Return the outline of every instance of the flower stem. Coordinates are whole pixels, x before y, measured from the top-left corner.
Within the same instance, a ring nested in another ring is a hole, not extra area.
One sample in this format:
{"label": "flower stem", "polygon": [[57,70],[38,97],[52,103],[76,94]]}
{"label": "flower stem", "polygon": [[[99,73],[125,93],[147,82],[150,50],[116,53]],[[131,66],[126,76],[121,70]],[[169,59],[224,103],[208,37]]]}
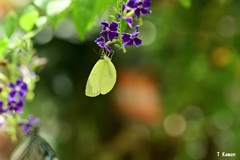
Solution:
{"label": "flower stem", "polygon": [[119,30],[118,28],[119,34],[119,41],[121,47],[122,45],[122,24],[123,10],[122,8],[124,3],[124,0],[117,0],[117,7],[120,14],[119,25]]}

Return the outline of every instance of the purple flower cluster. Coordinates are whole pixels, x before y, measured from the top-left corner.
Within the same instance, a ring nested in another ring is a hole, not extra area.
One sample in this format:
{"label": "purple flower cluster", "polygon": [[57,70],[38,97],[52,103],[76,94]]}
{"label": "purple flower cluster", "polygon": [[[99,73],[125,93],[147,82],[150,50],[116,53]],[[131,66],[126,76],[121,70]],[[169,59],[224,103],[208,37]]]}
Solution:
{"label": "purple flower cluster", "polygon": [[19,80],[18,78],[15,84],[11,83],[10,82],[8,86],[12,89],[11,90],[8,95],[8,109],[11,111],[16,112],[22,114],[23,110],[22,109],[25,103],[24,100],[26,96],[28,90],[27,85],[22,79],[23,78],[19,78]]}
{"label": "purple flower cluster", "polygon": [[24,101],[28,88],[27,90],[27,84],[21,79],[23,78],[18,78],[15,84],[11,83],[8,84],[8,85],[11,90],[8,94],[7,105],[5,106],[3,101],[0,101],[0,114],[10,111],[20,113],[20,115],[23,111],[22,112],[22,107],[23,107],[25,102]]}
{"label": "purple flower cluster", "polygon": [[[136,45],[137,47],[142,44],[142,40],[141,40],[137,37],[139,34],[139,25],[134,26],[134,17],[131,17],[134,15],[138,21],[141,15],[151,14],[149,13],[153,12],[149,10],[149,9],[151,5],[151,1],[149,0],[128,0],[128,2],[127,3],[122,5],[122,12],[116,15],[116,18],[114,18],[118,21],[113,21],[110,23],[104,19],[101,23],[102,27],[102,31],[100,33],[101,36],[94,41],[103,49],[110,53],[114,52],[111,48],[109,44],[120,42],[122,48],[124,48],[128,46]],[[135,28],[135,31],[132,33],[123,33],[122,34],[120,24],[121,26],[121,19],[125,20],[130,28]],[[105,35],[108,41],[106,42],[104,37],[102,36]],[[129,14],[132,10],[133,15]],[[115,41],[113,40],[116,39]]]}
{"label": "purple flower cluster", "polygon": [[32,126],[37,124],[38,122],[39,124],[39,119],[31,115],[28,116],[28,121],[26,122],[21,122],[20,124],[25,135],[26,134],[27,134],[30,130]]}
{"label": "purple flower cluster", "polygon": [[150,0],[146,0],[140,1],[142,0],[138,1],[140,0],[129,0],[126,4],[126,8],[128,8],[129,10],[129,8],[134,10],[134,13],[137,18],[139,18],[141,14],[143,15],[150,14],[152,11],[147,10],[149,9],[151,5],[151,1]]}
{"label": "purple flower cluster", "polygon": [[[0,101],[0,115],[4,113],[17,113],[22,114],[23,112],[23,107],[25,104],[25,98],[27,94],[28,90],[28,86],[27,85],[23,80],[24,79],[21,78],[17,79],[16,83],[9,83],[8,86],[10,88],[10,92],[8,94],[7,101],[4,105],[4,101]],[[32,125],[36,124],[39,121],[34,119],[37,119],[31,116],[28,119],[28,123],[20,123],[20,124],[22,127],[24,133],[28,132],[28,131]]]}

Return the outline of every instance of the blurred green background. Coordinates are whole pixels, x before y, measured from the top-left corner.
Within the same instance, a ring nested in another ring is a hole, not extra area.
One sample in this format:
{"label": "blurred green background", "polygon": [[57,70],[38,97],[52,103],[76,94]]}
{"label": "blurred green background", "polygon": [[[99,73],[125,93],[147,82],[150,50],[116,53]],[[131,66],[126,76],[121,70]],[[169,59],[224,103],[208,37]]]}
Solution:
{"label": "blurred green background", "polygon": [[[48,63],[44,69],[39,72],[40,80],[37,84],[34,101],[28,104],[25,111],[41,117],[41,135],[53,146],[61,160],[194,160],[203,160],[240,159],[240,80],[240,61],[239,52],[240,32],[239,28],[240,22],[240,0],[193,0],[190,7],[182,5],[178,0],[152,0],[152,14],[143,17],[143,25],[140,29],[141,34],[139,36],[143,41],[143,45],[138,48],[129,47],[126,54],[116,51],[112,60],[117,70],[117,83],[113,90],[107,95],[94,98],[85,97],[85,87],[88,76],[92,68],[99,58],[98,54],[94,53],[94,49],[98,51],[98,46],[93,42],[99,35],[101,28],[98,22],[108,17],[110,11],[105,12],[98,18],[94,27],[86,36],[86,41],[81,41],[76,34],[73,22],[67,18],[63,19],[55,29],[47,27],[34,38],[35,46],[39,55],[48,59]],[[216,152],[225,152],[236,153],[236,157],[218,157]]]}

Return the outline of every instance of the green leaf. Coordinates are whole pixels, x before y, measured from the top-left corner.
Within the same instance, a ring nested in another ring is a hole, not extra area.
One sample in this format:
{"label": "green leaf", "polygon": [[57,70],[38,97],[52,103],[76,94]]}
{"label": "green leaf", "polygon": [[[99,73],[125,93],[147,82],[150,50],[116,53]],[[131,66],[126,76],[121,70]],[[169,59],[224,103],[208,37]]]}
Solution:
{"label": "green leaf", "polygon": [[48,0],[33,0],[33,2],[36,6],[45,11],[47,6],[49,2],[52,2]]}
{"label": "green leaf", "polygon": [[4,20],[4,24],[3,25],[6,35],[10,38],[11,36],[17,28],[18,26],[17,20],[18,20],[17,14],[15,12],[11,11],[11,13],[10,11]]}
{"label": "green leaf", "polygon": [[40,28],[46,24],[47,22],[47,17],[45,16],[41,16],[43,17],[39,17],[36,21],[36,25],[39,29]]}
{"label": "green leaf", "polygon": [[93,19],[92,21],[93,14],[92,10],[94,9],[94,1],[96,0],[76,0],[74,6],[72,16],[73,19],[76,27],[77,32],[81,39],[83,39],[85,38],[85,34],[87,30],[87,26],[91,23],[92,23]]}
{"label": "green leaf", "polygon": [[49,2],[46,9],[47,13],[48,16],[53,17],[58,15],[65,11],[70,5],[71,4],[71,0],[53,0]]}
{"label": "green leaf", "polygon": [[81,39],[84,39],[85,37],[86,32],[91,29],[92,29],[95,19],[95,17],[99,14],[109,5],[115,1],[113,0],[75,0],[74,2],[74,6],[72,14],[72,17],[74,21],[77,32]]}
{"label": "green leaf", "polygon": [[0,56],[2,56],[2,55],[5,51],[7,49],[8,43],[8,39],[6,38],[1,38],[0,41]]}
{"label": "green leaf", "polygon": [[39,14],[38,10],[33,6],[31,5],[27,7],[24,11],[19,20],[19,23],[22,29],[27,32],[31,31],[34,26],[35,23],[39,16]]}
{"label": "green leaf", "polygon": [[183,7],[188,9],[189,8],[191,7],[191,0],[179,0],[179,1]]}

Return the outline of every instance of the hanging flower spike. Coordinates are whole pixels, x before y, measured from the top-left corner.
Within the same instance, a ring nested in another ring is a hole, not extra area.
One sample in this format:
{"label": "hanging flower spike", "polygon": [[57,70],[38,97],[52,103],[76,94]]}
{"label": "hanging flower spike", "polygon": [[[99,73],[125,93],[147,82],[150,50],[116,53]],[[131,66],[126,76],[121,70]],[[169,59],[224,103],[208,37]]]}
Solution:
{"label": "hanging flower spike", "polygon": [[21,125],[21,126],[24,134],[27,134],[30,130],[32,126],[37,124],[38,122],[39,124],[39,119],[31,115],[29,115],[28,118],[28,122],[23,123],[25,122],[18,123]]}
{"label": "hanging flower spike", "polygon": [[105,49],[110,53],[114,52],[111,48],[110,46],[105,44],[105,38],[102,36],[98,38],[94,41],[100,46],[100,47]]}
{"label": "hanging flower spike", "polygon": [[149,9],[151,5],[151,1],[149,0],[145,0],[141,1],[137,0],[129,0],[126,5],[128,7],[134,9],[134,13],[137,18],[141,17],[140,16],[140,14],[144,15],[152,13],[152,11],[147,10]]}
{"label": "hanging flower spike", "polygon": [[24,101],[20,99],[18,100],[10,98],[8,100],[8,108],[10,111],[14,111],[19,113],[20,114],[24,113],[23,112],[22,107],[23,109],[24,103]]}
{"label": "hanging flower spike", "polygon": [[7,112],[5,111],[7,110],[3,109],[3,105],[4,105],[3,101],[0,101],[0,114]]}
{"label": "hanging flower spike", "polygon": [[106,35],[109,41],[111,41],[116,37],[118,37],[119,33],[117,32],[118,28],[118,23],[114,22],[114,21],[110,24],[109,25],[108,21],[104,20],[101,22],[101,24],[103,27],[101,32],[100,33],[100,34],[105,35]]}
{"label": "hanging flower spike", "polygon": [[131,46],[135,44],[137,47],[141,44],[142,44],[142,40],[141,40],[138,38],[137,37],[139,33],[139,25],[136,26],[136,31],[131,34],[125,33],[123,33],[122,39],[124,43],[123,44],[124,49],[126,46]]}
{"label": "hanging flower spike", "polygon": [[11,92],[8,94],[12,97],[13,97],[17,94],[21,95],[19,96],[23,98],[25,97],[28,90],[27,84],[21,79],[23,78],[19,78],[18,80],[17,78],[16,84],[14,84],[10,83],[9,86],[11,88]]}

